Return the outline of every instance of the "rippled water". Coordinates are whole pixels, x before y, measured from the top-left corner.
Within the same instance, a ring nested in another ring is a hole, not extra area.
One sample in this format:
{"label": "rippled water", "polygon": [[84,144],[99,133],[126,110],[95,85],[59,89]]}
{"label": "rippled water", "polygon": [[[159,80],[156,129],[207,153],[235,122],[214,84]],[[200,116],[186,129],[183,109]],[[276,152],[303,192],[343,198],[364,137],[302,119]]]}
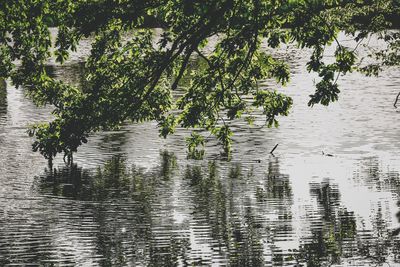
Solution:
{"label": "rippled water", "polygon": [[[32,141],[25,132],[28,124],[51,119],[50,108],[37,108],[24,95],[23,90],[14,88],[10,83],[0,85],[0,265],[85,266],[351,266],[400,266],[400,240],[390,234],[399,226],[396,216],[400,191],[399,114],[391,105],[400,87],[400,71],[396,69],[387,70],[378,78],[370,78],[354,73],[340,79],[342,92],[339,102],[327,107],[307,108],[308,95],[312,93],[314,76],[306,72],[304,66],[310,51],[289,47],[273,53],[288,60],[293,70],[292,81],[288,87],[279,89],[293,97],[295,103],[290,117],[280,119],[281,127],[277,129],[259,129],[238,121],[232,126],[235,130],[233,158],[229,163],[221,158],[216,141],[210,137],[207,144],[206,158],[202,161],[186,160],[184,138],[189,133],[183,130],[165,140],[159,138],[155,123],[127,125],[120,131],[94,134],[87,145],[80,148],[73,166],[67,167],[59,158],[51,169],[43,158],[30,150]],[[74,55],[69,63],[64,67],[50,66],[49,70],[56,76],[73,83],[80,83],[82,53]],[[280,144],[272,157],[269,152],[275,144]],[[269,81],[264,81],[263,86],[276,86]],[[335,155],[331,157],[322,155],[322,151]],[[87,49],[88,43],[82,43],[82,47]]]}

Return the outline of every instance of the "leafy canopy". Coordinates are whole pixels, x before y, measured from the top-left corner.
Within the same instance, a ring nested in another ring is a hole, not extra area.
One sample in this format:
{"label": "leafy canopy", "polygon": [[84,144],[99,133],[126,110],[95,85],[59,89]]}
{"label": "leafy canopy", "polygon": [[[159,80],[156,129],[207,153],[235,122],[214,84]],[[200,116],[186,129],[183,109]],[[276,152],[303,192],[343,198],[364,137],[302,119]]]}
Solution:
{"label": "leafy canopy", "polygon": [[[278,126],[277,116],[287,116],[293,102],[291,98],[275,91],[274,88],[260,89],[258,82],[264,79],[273,79],[282,84],[289,82],[289,68],[285,63],[261,49],[261,42],[273,49],[283,44],[294,43],[313,50],[307,69],[318,73],[320,77],[315,93],[310,96],[309,106],[319,103],[326,105],[338,99],[339,89],[336,82],[338,76],[359,69],[371,75],[377,74],[383,65],[391,66],[399,64],[399,31],[386,31],[399,21],[399,2],[395,0],[301,0],[297,1],[255,0],[31,0],[0,0],[0,78],[11,78],[15,86],[24,86],[30,97],[39,105],[49,104],[54,106],[54,120],[32,127],[29,133],[37,138],[33,145],[33,150],[38,151],[50,160],[58,153],[72,155],[82,143],[86,143],[90,132],[117,128],[125,121],[140,122],[154,120],[158,122],[161,137],[174,133],[176,127],[207,129],[220,141],[226,153],[230,151],[232,133],[229,122],[236,119],[245,119],[251,122],[251,112],[262,109],[267,126]],[[53,56],[60,65],[67,60],[70,52],[79,49],[79,40],[91,36],[95,38],[85,64],[85,81],[83,89],[50,77],[46,70],[46,65]],[[325,47],[337,41],[336,35],[343,30],[357,41],[361,41],[372,33],[379,33],[380,38],[388,43],[387,49],[373,54],[379,62],[357,68],[357,58],[354,50],[337,43],[334,63],[326,64],[323,57]],[[196,157],[201,157],[203,153],[198,147],[204,145],[204,137],[194,132],[187,140],[189,153]],[[184,87],[184,93],[177,99],[172,95],[179,85]],[[192,69],[190,65],[193,58],[198,58],[201,67]],[[49,27],[57,27],[57,34],[55,40],[51,38]],[[218,41],[211,48],[206,44],[212,36]],[[155,36],[153,27],[162,28],[161,35]]]}

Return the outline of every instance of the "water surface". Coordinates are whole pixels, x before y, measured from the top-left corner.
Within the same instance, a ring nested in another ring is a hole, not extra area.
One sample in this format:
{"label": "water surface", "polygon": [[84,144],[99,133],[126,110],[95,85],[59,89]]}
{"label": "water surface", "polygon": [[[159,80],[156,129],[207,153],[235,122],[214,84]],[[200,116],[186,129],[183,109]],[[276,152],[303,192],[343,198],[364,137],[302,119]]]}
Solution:
{"label": "water surface", "polygon": [[[31,152],[31,140],[26,133],[26,126],[34,122],[49,120],[51,107],[38,108],[24,96],[23,89],[15,89],[10,82],[0,86],[0,265],[9,266],[39,265],[44,266],[311,266],[400,266],[400,240],[390,235],[399,225],[396,216],[400,190],[400,170],[398,112],[391,106],[399,89],[400,73],[398,69],[387,70],[378,78],[370,78],[354,73],[340,79],[341,93],[339,102],[327,107],[307,107],[308,95],[312,93],[315,76],[306,72],[304,67],[310,51],[287,47],[273,53],[288,60],[293,70],[290,86],[282,88],[270,81],[261,81],[262,87],[277,88],[294,98],[294,107],[289,117],[280,119],[281,128],[273,129],[252,127],[241,121],[232,124],[235,131],[232,160],[228,162],[220,155],[220,148],[212,137],[208,139],[205,159],[200,161],[187,160],[184,139],[189,131],[183,130],[165,140],[159,138],[155,123],[126,125],[119,131],[98,133],[91,136],[88,144],[80,148],[72,166],[66,166],[59,157],[51,169],[39,154]],[[66,66],[49,65],[49,70],[55,76],[77,85],[82,82],[81,68],[84,52],[73,56]],[[276,144],[280,144],[272,157],[269,152]],[[88,42],[80,44],[87,52]],[[331,157],[322,155],[322,151],[335,155]],[[261,124],[262,116],[256,119],[256,124]]]}

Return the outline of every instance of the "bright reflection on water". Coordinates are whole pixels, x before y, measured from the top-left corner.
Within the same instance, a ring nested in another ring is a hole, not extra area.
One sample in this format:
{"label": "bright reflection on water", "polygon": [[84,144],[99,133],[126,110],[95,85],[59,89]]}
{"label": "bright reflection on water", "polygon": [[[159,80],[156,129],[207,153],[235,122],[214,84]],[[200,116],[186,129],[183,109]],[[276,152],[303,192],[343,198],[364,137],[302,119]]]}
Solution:
{"label": "bright reflection on water", "polygon": [[[186,160],[184,138],[189,133],[183,130],[166,140],[159,139],[155,124],[127,125],[120,131],[99,133],[91,136],[90,142],[79,150],[74,165],[66,167],[59,158],[51,170],[41,156],[30,151],[31,140],[26,134],[26,126],[31,123],[50,119],[50,108],[36,108],[24,95],[23,90],[14,88],[10,83],[0,85],[0,265],[85,266],[336,266],[400,266],[400,241],[390,234],[399,226],[396,216],[400,190],[399,128],[396,123],[399,115],[391,106],[400,83],[399,69],[385,71],[380,78],[367,78],[355,73],[340,79],[342,92],[340,102],[327,107],[307,108],[308,95],[313,91],[313,76],[303,70],[309,51],[287,48],[277,52],[278,56],[288,59],[294,71],[291,84],[283,90],[294,98],[295,105],[289,118],[282,118],[280,129],[255,129],[239,121],[234,123],[235,131],[233,161],[222,161],[216,141],[208,139],[206,157],[203,161]],[[78,55],[64,67],[49,66],[49,72],[71,83],[82,84],[80,61],[83,55]],[[268,153],[276,143],[280,143],[273,157]],[[276,86],[269,81],[264,81],[261,86]],[[335,155],[331,157],[322,155],[322,151]]]}

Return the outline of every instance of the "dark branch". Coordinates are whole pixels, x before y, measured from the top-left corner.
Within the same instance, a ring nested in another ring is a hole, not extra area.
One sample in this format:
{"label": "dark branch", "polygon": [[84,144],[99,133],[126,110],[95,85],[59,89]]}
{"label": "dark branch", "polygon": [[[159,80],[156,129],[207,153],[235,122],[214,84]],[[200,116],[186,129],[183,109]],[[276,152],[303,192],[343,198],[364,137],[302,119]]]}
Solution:
{"label": "dark branch", "polygon": [[[171,87],[172,90],[175,90],[177,88],[178,84],[182,77],[186,69],[186,67],[189,61],[190,57],[193,52],[195,48],[193,46],[192,48],[188,50],[186,55],[184,59],[178,74],[174,82]],[[194,46],[197,47],[197,45]]]}
{"label": "dark branch", "polygon": [[400,96],[400,92],[399,92],[394,103],[394,107],[397,108],[397,103],[399,100]]}

